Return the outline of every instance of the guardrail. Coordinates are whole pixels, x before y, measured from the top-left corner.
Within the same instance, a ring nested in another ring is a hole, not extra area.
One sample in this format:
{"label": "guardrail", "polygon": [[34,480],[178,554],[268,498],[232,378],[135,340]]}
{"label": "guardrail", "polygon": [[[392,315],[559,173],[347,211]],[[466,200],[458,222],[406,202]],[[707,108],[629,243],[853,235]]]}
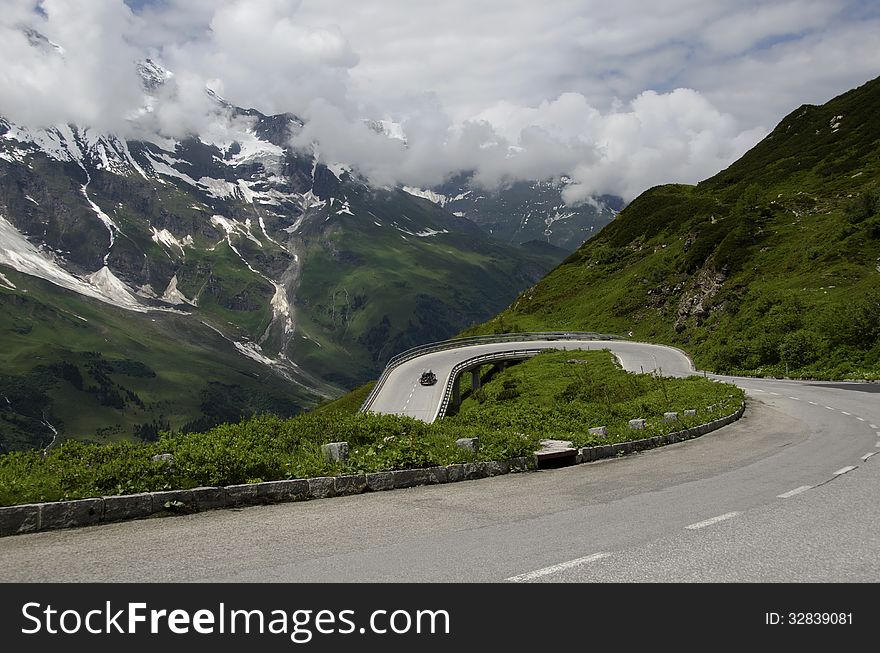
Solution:
{"label": "guardrail", "polygon": [[458,363],[453,367],[444,389],[444,393],[437,411],[432,422],[445,416],[448,409],[456,379],[463,371],[475,365],[479,364],[504,360],[519,360],[532,357],[544,351],[539,349],[528,349],[489,353],[467,359]]}
{"label": "guardrail", "polygon": [[523,341],[554,340],[616,340],[627,339],[613,334],[605,334],[594,332],[535,332],[496,334],[484,336],[472,336],[439,341],[418,346],[401,352],[390,359],[369,395],[360,408],[360,412],[367,412],[375,400],[393,369],[405,362],[424,354],[476,345]]}

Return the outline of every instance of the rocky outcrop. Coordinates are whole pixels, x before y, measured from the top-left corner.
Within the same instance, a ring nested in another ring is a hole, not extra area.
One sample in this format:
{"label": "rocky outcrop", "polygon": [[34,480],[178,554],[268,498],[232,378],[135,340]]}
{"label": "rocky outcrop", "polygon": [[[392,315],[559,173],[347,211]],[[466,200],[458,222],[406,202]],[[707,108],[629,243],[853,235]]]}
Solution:
{"label": "rocky outcrop", "polygon": [[675,332],[679,333],[685,329],[687,321],[693,317],[697,326],[703,323],[711,310],[707,307],[708,301],[718,293],[727,277],[726,272],[717,270],[710,265],[700,270],[694,278],[692,285],[681,296],[674,325]]}

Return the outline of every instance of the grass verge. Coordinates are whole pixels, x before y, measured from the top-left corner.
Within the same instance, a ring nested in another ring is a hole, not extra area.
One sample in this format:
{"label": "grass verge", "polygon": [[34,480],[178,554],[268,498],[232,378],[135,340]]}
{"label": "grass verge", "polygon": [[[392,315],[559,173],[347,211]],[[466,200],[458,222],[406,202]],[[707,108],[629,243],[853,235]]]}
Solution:
{"label": "grass verge", "polygon": [[[104,445],[67,441],[44,456],[38,451],[13,452],[0,456],[0,505],[5,505],[164,490],[434,466],[482,460],[501,460],[533,453],[543,438],[567,439],[579,446],[642,438],[701,423],[734,411],[744,396],[738,388],[697,377],[675,379],[628,373],[620,369],[610,352],[549,352],[495,374],[486,373],[487,384],[475,392],[468,388],[458,413],[431,425],[405,417],[356,413],[360,398],[328,404],[317,410],[288,419],[265,415],[234,424],[223,424],[202,433],[163,433],[156,442],[145,444],[122,442]],[[351,455],[346,463],[330,463],[322,457],[321,444],[347,440]],[[697,409],[697,416],[670,424],[663,421],[663,412]],[[478,437],[481,444],[477,453],[456,447],[455,440],[464,437]],[[628,419],[646,418],[647,428],[638,432],[628,428]],[[589,427],[607,426],[606,438],[590,435]],[[151,460],[158,453],[172,453],[173,461]]]}

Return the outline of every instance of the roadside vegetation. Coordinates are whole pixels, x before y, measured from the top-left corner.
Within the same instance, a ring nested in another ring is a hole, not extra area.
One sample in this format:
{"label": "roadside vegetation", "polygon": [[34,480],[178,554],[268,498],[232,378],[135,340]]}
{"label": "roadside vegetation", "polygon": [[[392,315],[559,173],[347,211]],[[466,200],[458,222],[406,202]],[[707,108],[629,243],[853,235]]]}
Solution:
{"label": "roadside vegetation", "polygon": [[[160,433],[156,442],[96,444],[69,440],[45,454],[39,451],[17,451],[0,456],[0,505],[70,499],[141,492],[424,467],[531,455],[545,438],[570,440],[577,446],[637,439],[702,423],[735,411],[744,397],[739,389],[698,377],[676,379],[623,372],[609,352],[549,352],[503,371],[485,368],[485,385],[475,393],[465,385],[463,402],[458,413],[430,425],[405,417],[357,413],[370,385],[308,413],[287,419],[264,414],[238,423],[223,424],[200,433]],[[348,441],[351,455],[346,463],[329,463],[322,455],[321,444]],[[669,424],[662,422],[663,412],[697,409],[697,416]],[[480,448],[475,452],[455,446],[457,438],[479,437]],[[646,431],[629,430],[628,419],[646,418]],[[589,427],[607,426],[607,437],[589,436]],[[158,454],[172,454],[173,460],[152,460]]]}

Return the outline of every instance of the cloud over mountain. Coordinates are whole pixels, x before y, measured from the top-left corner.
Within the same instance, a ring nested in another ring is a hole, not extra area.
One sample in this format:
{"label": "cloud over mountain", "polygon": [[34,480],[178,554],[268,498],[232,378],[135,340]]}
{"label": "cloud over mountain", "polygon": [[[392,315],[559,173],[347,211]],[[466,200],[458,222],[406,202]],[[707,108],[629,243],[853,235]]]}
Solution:
{"label": "cloud over mountain", "polygon": [[[292,2],[281,0],[106,0],[9,0],[0,21],[0,114],[31,127],[67,121],[135,137],[149,132],[172,137],[221,127],[230,118],[203,92],[206,85],[234,104],[270,113],[293,112],[308,121],[296,144],[317,149],[328,162],[347,162],[375,182],[430,186],[461,170],[474,170],[477,182],[491,186],[511,181],[567,175],[574,180],[566,198],[574,203],[597,193],[616,193],[630,199],[649,186],[665,182],[693,182],[723,168],[755,143],[788,107],[805,101],[818,102],[875,74],[880,64],[880,13],[872,4],[850,0],[769,0],[758,3],[677,1],[656,7],[629,0],[613,3],[561,0],[513,7],[509,3],[454,0],[441,6],[394,0],[377,5],[336,0]],[[135,64],[150,56],[175,73],[145,104]],[[377,134],[363,118],[392,120],[403,125],[407,143]]]}

